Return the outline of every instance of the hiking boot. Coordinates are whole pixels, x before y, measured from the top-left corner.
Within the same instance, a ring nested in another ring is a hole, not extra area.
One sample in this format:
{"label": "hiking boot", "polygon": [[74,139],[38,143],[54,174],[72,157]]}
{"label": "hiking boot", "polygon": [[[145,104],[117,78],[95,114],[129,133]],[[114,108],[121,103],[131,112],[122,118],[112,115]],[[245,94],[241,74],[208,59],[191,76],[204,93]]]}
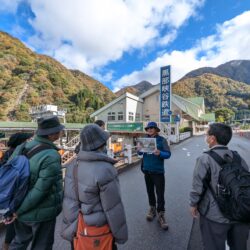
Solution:
{"label": "hiking boot", "polygon": [[164,213],[163,211],[162,211],[158,213],[158,220],[160,224],[160,227],[164,230],[168,230],[168,225],[165,218]]}
{"label": "hiking boot", "polygon": [[146,218],[148,221],[152,221],[156,215],[156,208],[152,206],[151,206],[146,217]]}

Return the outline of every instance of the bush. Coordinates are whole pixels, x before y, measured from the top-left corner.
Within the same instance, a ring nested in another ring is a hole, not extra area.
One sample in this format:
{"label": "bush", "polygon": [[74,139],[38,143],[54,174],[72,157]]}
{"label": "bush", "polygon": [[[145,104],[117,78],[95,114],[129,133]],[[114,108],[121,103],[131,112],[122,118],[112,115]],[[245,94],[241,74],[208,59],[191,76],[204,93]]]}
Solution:
{"label": "bush", "polygon": [[191,132],[192,134],[193,130],[191,127],[182,127],[184,128],[180,128],[179,131],[181,133],[187,132]]}
{"label": "bush", "polygon": [[240,129],[245,130],[246,130],[250,129],[250,124],[245,124],[247,125],[242,125],[241,124]]}

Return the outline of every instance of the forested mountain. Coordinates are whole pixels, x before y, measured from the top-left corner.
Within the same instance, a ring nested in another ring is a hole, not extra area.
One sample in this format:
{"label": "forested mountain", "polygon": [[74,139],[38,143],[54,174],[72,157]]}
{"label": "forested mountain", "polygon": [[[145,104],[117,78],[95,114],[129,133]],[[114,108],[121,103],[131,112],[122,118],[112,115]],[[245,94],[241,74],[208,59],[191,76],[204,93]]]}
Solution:
{"label": "forested mountain", "polygon": [[236,81],[229,78],[222,77],[212,74],[206,73],[196,77],[185,78],[180,80],[173,84],[172,89],[173,93],[185,97],[203,96],[205,99],[205,105],[207,110],[212,111],[219,108],[228,108],[235,111],[242,109],[248,109],[250,106],[250,85],[245,83]]}
{"label": "forested mountain", "polygon": [[[0,120],[10,120],[27,121],[31,120],[29,113],[30,107],[42,104],[53,104],[68,110],[67,115],[67,122],[89,122],[89,114],[90,114],[126,91],[138,95],[150,89],[153,85],[146,81],[122,89],[115,94],[100,82],[77,70],[69,70],[55,60],[47,56],[37,54],[33,52],[17,39],[12,37],[6,33],[0,32]],[[242,60],[229,62],[214,68],[203,68],[192,71],[182,79],[173,84],[172,88],[174,93],[184,97],[204,96],[206,107],[209,111],[213,111],[218,108],[229,108],[235,111],[250,108],[250,61]]]}
{"label": "forested mountain", "polygon": [[250,60],[234,60],[229,62],[222,64],[215,68],[210,67],[206,67],[197,69],[190,72],[184,76],[184,79],[187,78],[199,76],[204,74],[205,73],[209,73],[228,78],[232,79],[236,81],[244,82],[245,83],[250,84]]}
{"label": "forested mountain", "polygon": [[115,98],[115,94],[101,83],[87,75],[78,71],[71,71],[55,60],[47,56],[37,54],[33,52],[17,39],[12,37],[6,33],[0,31],[0,120],[13,120],[26,121],[30,120],[28,112],[30,107],[42,104],[54,104],[67,109],[67,122],[84,122],[88,121],[89,114],[98,109]]}

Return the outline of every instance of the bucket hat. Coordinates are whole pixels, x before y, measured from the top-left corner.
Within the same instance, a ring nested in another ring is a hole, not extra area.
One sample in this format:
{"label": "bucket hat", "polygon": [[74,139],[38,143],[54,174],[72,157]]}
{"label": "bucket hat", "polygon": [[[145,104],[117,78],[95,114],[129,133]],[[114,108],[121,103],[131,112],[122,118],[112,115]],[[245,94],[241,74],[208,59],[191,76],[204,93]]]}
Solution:
{"label": "bucket hat", "polygon": [[156,132],[160,132],[160,129],[158,127],[156,122],[151,121],[149,122],[148,122],[147,126],[145,128],[146,132],[149,128],[154,128],[158,131]]}
{"label": "bucket hat", "polygon": [[90,125],[86,125],[82,130],[80,135],[81,143],[81,149],[84,151],[94,151],[99,148],[106,143],[109,137],[110,137],[110,133],[106,131],[105,131],[97,125],[95,124],[88,124]]}
{"label": "bucket hat", "polygon": [[38,122],[38,128],[36,132],[37,135],[48,135],[55,134],[59,132],[64,129],[64,127],[60,122],[57,116],[52,116],[50,117],[46,117],[38,119],[37,124]]}

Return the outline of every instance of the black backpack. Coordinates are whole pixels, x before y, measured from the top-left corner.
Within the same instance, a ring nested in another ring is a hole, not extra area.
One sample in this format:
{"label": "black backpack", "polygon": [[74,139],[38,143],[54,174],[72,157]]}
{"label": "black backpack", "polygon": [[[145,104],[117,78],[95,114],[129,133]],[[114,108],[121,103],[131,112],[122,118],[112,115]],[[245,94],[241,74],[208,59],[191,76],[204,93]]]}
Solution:
{"label": "black backpack", "polygon": [[211,171],[209,167],[210,181],[209,179],[206,186],[209,188],[221,211],[223,215],[227,218],[232,221],[238,221],[247,223],[250,222],[250,172],[245,169],[242,165],[241,157],[236,151],[232,151],[233,155],[233,158],[226,154],[224,158],[220,157],[217,153],[212,150],[204,152],[209,155],[219,164],[221,168],[219,173],[219,177],[216,189],[216,193],[210,186],[211,175]]}

